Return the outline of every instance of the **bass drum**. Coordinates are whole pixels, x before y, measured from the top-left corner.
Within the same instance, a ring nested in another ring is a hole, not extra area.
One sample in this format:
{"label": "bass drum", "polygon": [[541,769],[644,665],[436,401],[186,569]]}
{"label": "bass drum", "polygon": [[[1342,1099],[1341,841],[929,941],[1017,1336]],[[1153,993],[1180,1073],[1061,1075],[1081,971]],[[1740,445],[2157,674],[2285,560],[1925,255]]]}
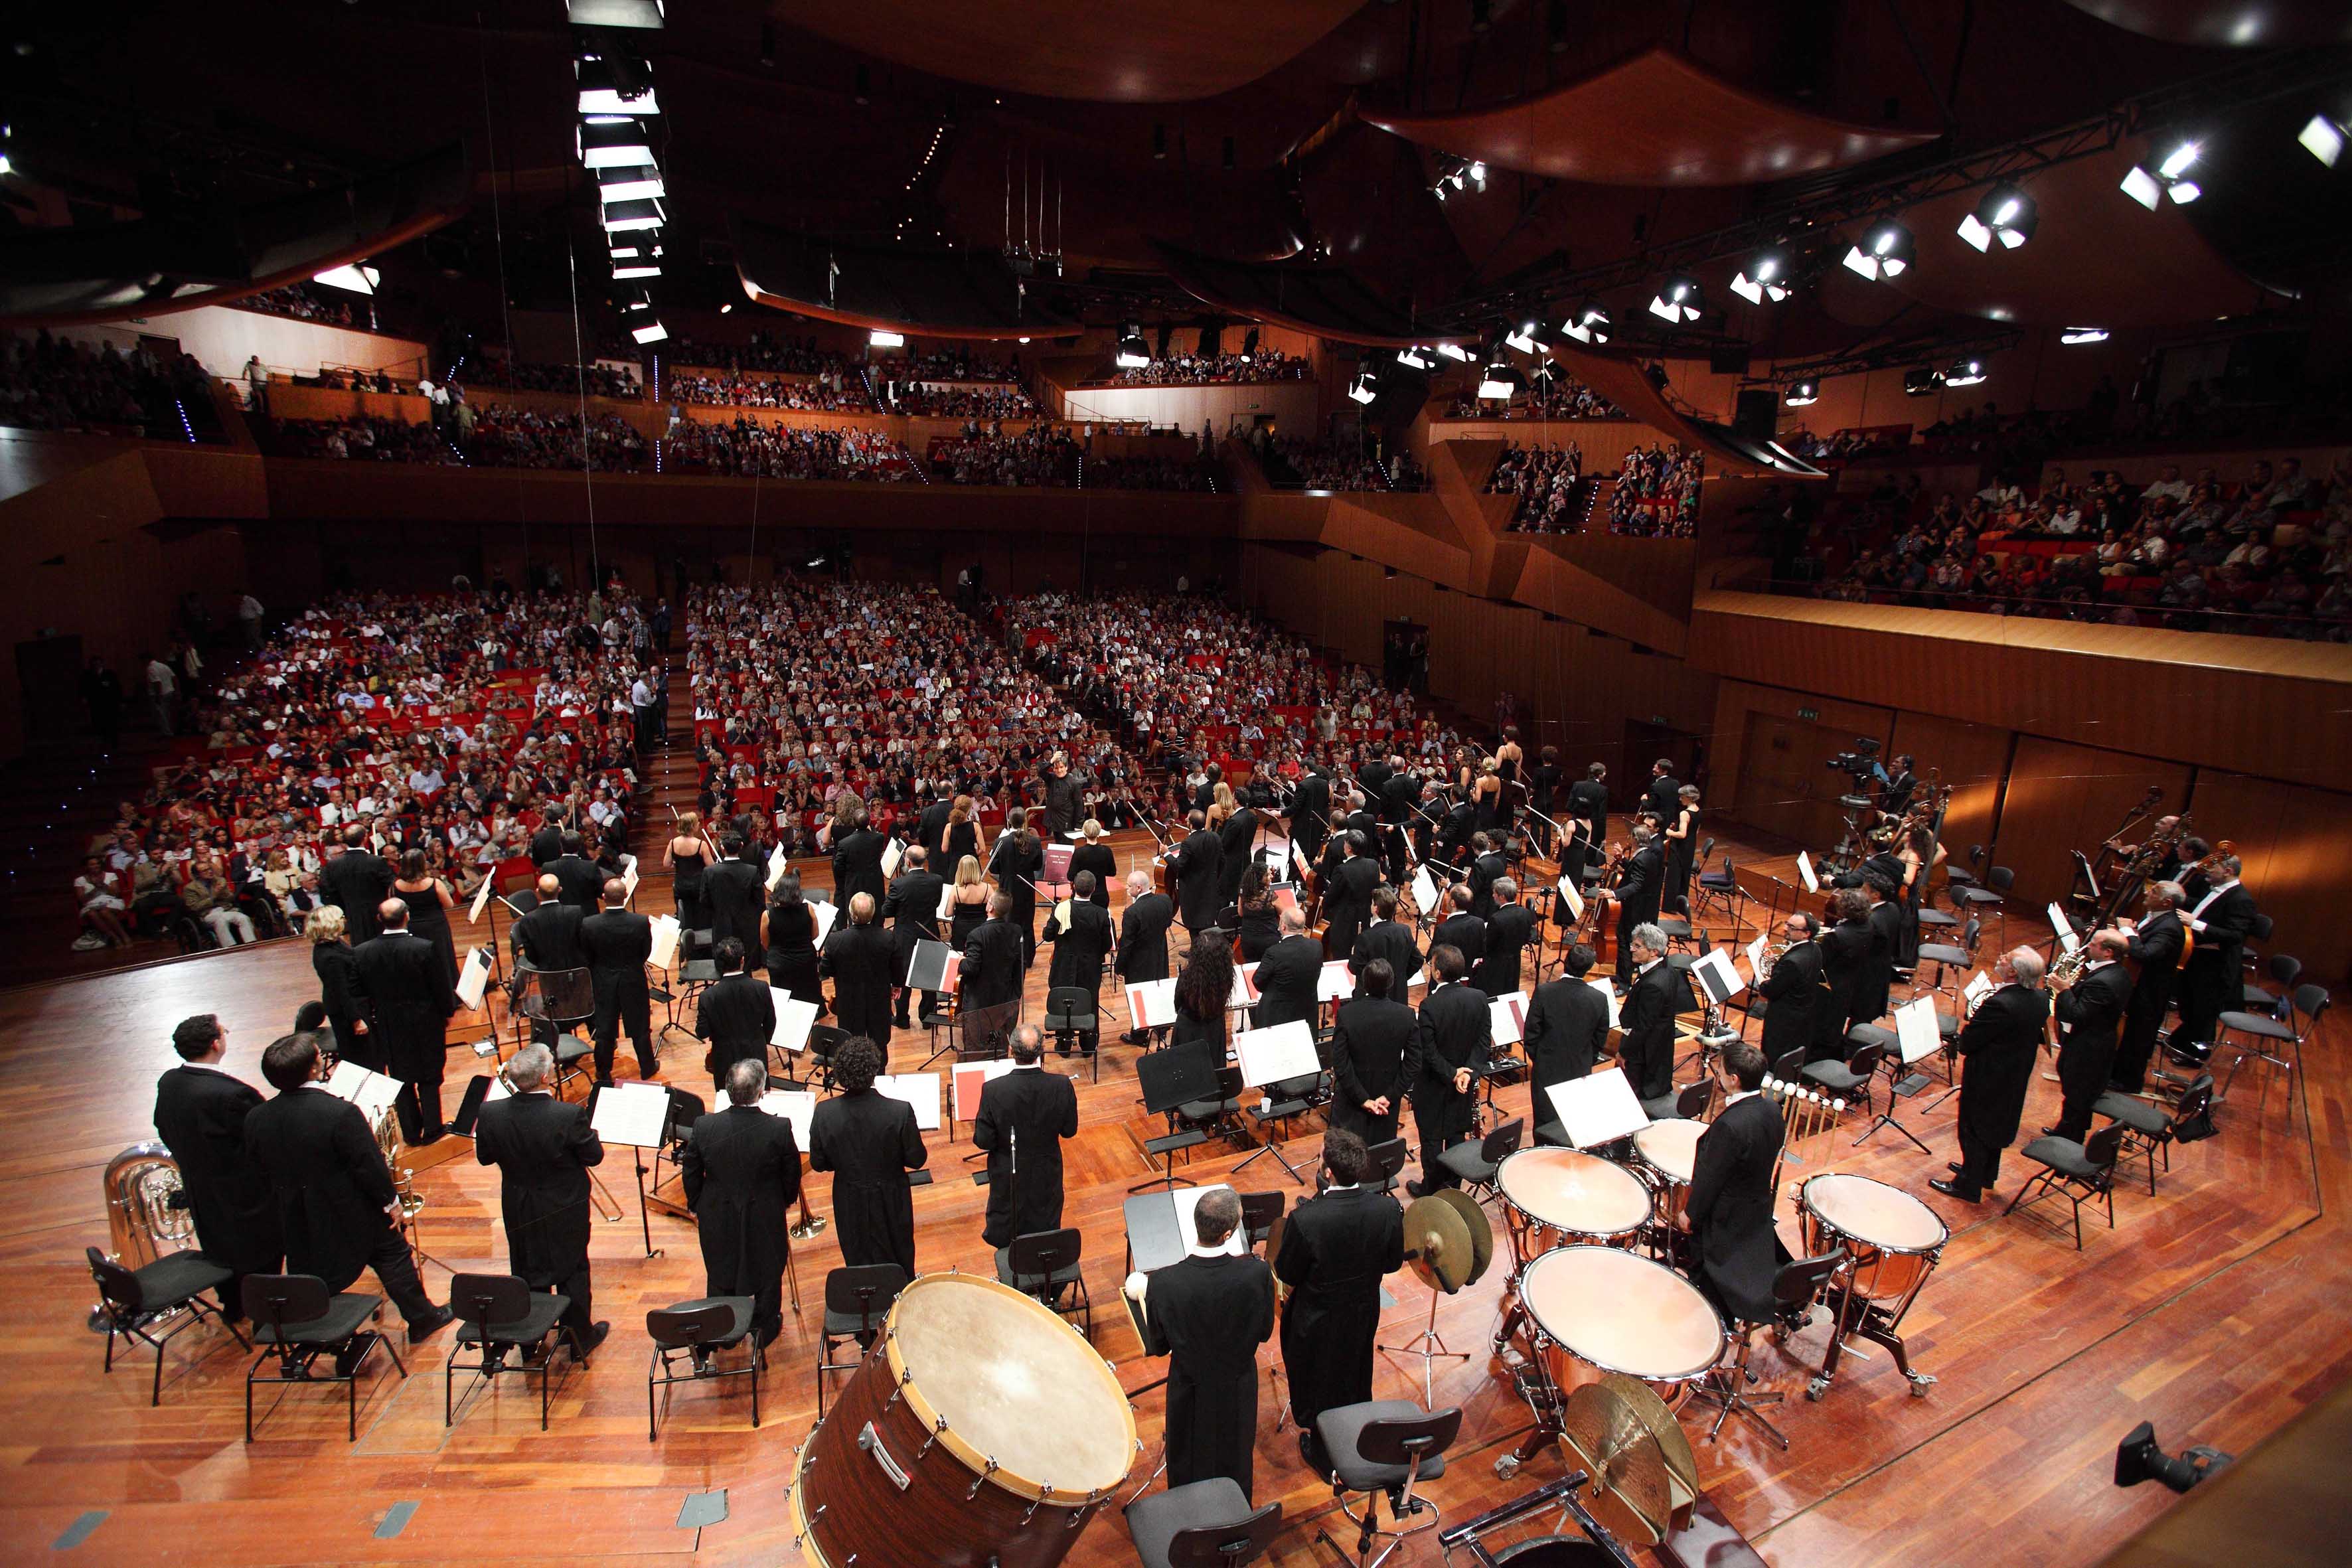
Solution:
{"label": "bass drum", "polygon": [[1049,1568],[1064,1560],[1097,1509],[1112,1500],[1139,1448],[1132,1411],[1114,1373],[1080,1333],[1042,1303],[993,1280],[952,1272],[920,1276],[900,1294],[872,1349],[800,1451],[790,1502],[797,1544],[809,1563],[826,1568],[917,1562],[949,1568]]}

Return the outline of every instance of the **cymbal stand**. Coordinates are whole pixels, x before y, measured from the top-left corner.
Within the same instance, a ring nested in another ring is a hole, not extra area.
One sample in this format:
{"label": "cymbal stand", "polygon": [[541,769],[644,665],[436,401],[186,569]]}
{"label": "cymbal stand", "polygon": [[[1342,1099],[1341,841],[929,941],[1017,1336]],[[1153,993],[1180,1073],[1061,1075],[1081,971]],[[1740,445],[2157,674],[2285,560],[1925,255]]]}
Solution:
{"label": "cymbal stand", "polygon": [[1433,1327],[1440,1290],[1433,1282],[1430,1287],[1430,1306],[1423,1331],[1404,1345],[1380,1345],[1381,1352],[1391,1356],[1418,1357],[1423,1363],[1424,1409],[1433,1408],[1433,1362],[1441,1358],[1467,1362],[1470,1358],[1466,1352],[1452,1352]]}

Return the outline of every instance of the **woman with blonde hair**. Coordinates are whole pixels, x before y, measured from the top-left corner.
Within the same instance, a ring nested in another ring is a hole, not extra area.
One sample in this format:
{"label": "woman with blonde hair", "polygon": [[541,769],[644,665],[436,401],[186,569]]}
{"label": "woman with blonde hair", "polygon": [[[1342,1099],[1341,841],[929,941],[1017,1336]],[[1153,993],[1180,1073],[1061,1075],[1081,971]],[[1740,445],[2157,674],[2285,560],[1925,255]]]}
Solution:
{"label": "woman with blonde hair", "polygon": [[950,907],[951,923],[949,942],[961,952],[971,933],[986,920],[991,889],[975,854],[966,854],[956,862]]}
{"label": "woman with blonde hair", "polygon": [[674,900],[680,927],[688,931],[706,929],[701,909],[702,873],[719,858],[703,831],[699,813],[688,810],[677,816],[675,832],[666,845],[663,863],[673,874]]}
{"label": "woman with blonde hair", "polygon": [[339,1057],[363,1066],[379,1065],[366,1037],[368,1026],[359,1012],[353,983],[357,968],[341,908],[328,903],[310,912],[304,931],[312,942],[312,965],[321,987],[321,1001],[333,1034]]}

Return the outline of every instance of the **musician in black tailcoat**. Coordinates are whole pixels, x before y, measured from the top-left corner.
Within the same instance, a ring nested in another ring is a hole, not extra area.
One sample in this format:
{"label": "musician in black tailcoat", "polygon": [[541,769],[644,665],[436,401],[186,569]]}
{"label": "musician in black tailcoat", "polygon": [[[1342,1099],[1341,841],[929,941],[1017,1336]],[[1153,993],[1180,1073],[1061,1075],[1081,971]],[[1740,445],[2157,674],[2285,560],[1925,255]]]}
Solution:
{"label": "musician in black tailcoat", "polygon": [[259,1091],[220,1068],[227,1037],[215,1015],[205,1014],[184,1019],[173,1031],[173,1045],[183,1063],[160,1076],[153,1112],[153,1125],[179,1167],[181,1184],[195,1228],[198,1249],[208,1258],[236,1272],[219,1291],[225,1316],[232,1322],[244,1317],[241,1291],[243,1275],[278,1273],[284,1251],[278,1219],[267,1180],[244,1149],[245,1123],[249,1112],[263,1102]]}
{"label": "musician in black tailcoat", "polygon": [[383,1071],[404,1085],[395,1104],[404,1141],[414,1145],[430,1143],[444,1134],[439,1090],[446,1073],[446,1022],[457,1007],[435,944],[407,931],[408,907],[397,899],[386,899],[375,910],[381,933],[353,950],[353,994],[367,1011],[371,1037],[385,1061]]}
{"label": "musician in black tailcoat", "polygon": [[652,937],[650,918],[627,910],[627,885],[617,877],[604,883],[602,910],[581,923],[581,942],[589,961],[595,1008],[592,1026],[598,1085],[610,1085],[619,1034],[625,1025],[635,1050],[640,1079],[656,1078],[660,1067],[652,1043],[649,989],[645,966],[651,957]]}
{"label": "musician in black tailcoat", "polygon": [[543,821],[529,838],[528,858],[534,868],[542,871],[562,854],[562,829],[551,819]]}
{"label": "musician in black tailcoat", "polygon": [[1326,927],[1326,952],[1331,958],[1351,957],[1356,941],[1370,913],[1375,889],[1381,884],[1381,865],[1370,853],[1370,840],[1351,829],[1345,837],[1345,859],[1327,875],[1322,899]]}
{"label": "musician in black tailcoat", "polygon": [[1475,1119],[1478,1084],[1493,1056],[1491,1001],[1485,992],[1465,983],[1467,965],[1460,951],[1442,942],[1432,948],[1428,962],[1431,987],[1417,1014],[1419,1070],[1410,1089],[1421,1163],[1421,1181],[1408,1184],[1409,1194],[1418,1198],[1439,1187],[1460,1184],[1438,1161],[1443,1150],[1467,1139]]}
{"label": "musician in black tailcoat", "polygon": [[1045,836],[1050,841],[1062,842],[1065,835],[1077,826],[1087,775],[1072,770],[1066,752],[1055,751],[1049,756],[1041,771],[1044,799]]}
{"label": "musician in black tailcoat", "polygon": [[[560,900],[560,885],[551,873],[537,878],[537,902],[509,926],[510,944],[518,979],[526,971],[550,973],[585,969],[587,960],[579,942],[579,929],[583,917],[582,911]],[[537,1043],[553,1047],[556,1025],[545,1016],[531,1019],[531,1038]]]}
{"label": "musician in black tailcoat", "polygon": [[835,901],[845,906],[858,892],[868,893],[877,908],[887,892],[881,864],[888,837],[870,827],[866,808],[860,805],[837,810],[825,836],[832,856]]}
{"label": "musician in black tailcoat", "polygon": [[720,859],[704,872],[703,893],[713,942],[732,936],[743,944],[748,966],[755,971],[762,966],[764,958],[761,931],[764,877],[759,867],[743,859],[744,841],[740,835],[730,833],[720,837]]}
{"label": "musician in black tailcoat", "polygon": [[[894,985],[904,980],[919,941],[939,941],[939,908],[946,882],[930,868],[929,853],[919,844],[906,851],[898,875],[891,883],[882,913],[892,921]],[[897,1009],[892,1024],[900,1029],[913,1026],[908,1012],[915,992],[900,984],[897,992]],[[937,1013],[937,993],[924,992],[919,1005],[922,1016]]]}
{"label": "musician in black tailcoat", "polygon": [[1472,852],[1475,831],[1476,812],[1474,804],[1466,797],[1456,795],[1440,826],[1430,859],[1441,866],[1460,868]]}
{"label": "musician in black tailcoat", "polygon": [[274,1041],[264,1054],[262,1073],[278,1094],[249,1110],[244,1126],[244,1150],[267,1184],[278,1217],[289,1272],[318,1276],[330,1292],[341,1292],[369,1268],[407,1322],[411,1343],[421,1342],[452,1321],[448,1310],[430,1301],[397,1222],[398,1199],[387,1163],[360,1110],[324,1089],[325,1066],[315,1034],[297,1033]]}
{"label": "musician in black tailcoat", "polygon": [[1042,1038],[1035,1026],[1024,1024],[1012,1030],[1008,1042],[1013,1069],[984,1085],[972,1127],[974,1145],[987,1152],[988,1195],[982,1239],[988,1246],[1004,1249],[1016,1237],[1056,1230],[1062,1227],[1064,1196],[1061,1142],[1076,1135],[1078,1124],[1076,1089],[1068,1079],[1042,1068]]}
{"label": "musician in black tailcoat", "polygon": [[1620,1059],[1637,1098],[1653,1119],[1675,1115],[1672,1074],[1675,1055],[1676,1015],[1694,1008],[1688,975],[1665,962],[1665,938],[1655,923],[1643,923],[1628,934],[1628,953],[1636,975],[1622,1005]]}
{"label": "musician in black tailcoat", "polygon": [[2242,947],[2257,912],[2253,899],[2239,879],[2242,864],[2235,856],[2224,856],[2204,890],[2184,912],[2183,924],[2196,937],[2179,986],[2180,1021],[2171,1038],[2178,1046],[2197,1047],[2191,1054],[2201,1057],[2210,1047],[2220,1013],[2242,1006],[2243,981]]}
{"label": "musician in black tailcoat", "polygon": [[1289,804],[1288,818],[1291,837],[1298,852],[1309,866],[1318,860],[1324,842],[1329,832],[1331,803],[1330,780],[1318,766],[1309,766],[1298,782]]}
{"label": "musician in black tailcoat", "polygon": [[2143,1089],[2147,1068],[2179,979],[2185,933],[2179,910],[2183,897],[2179,882],[2159,880],[2147,883],[2143,891],[2144,916],[2129,932],[2126,954],[2137,971],[2111,1072],[2111,1086],[2119,1091],[2137,1094]]}
{"label": "musician in black tailcoat", "polygon": [[769,984],[743,972],[744,952],[741,944],[731,937],[716,943],[712,958],[721,978],[703,989],[698,1000],[694,1034],[709,1044],[708,1060],[716,1089],[724,1088],[730,1068],[739,1060],[754,1060],[764,1073],[776,1026],[775,1003]]}
{"label": "musician in black tailcoat", "polygon": [[1219,908],[1237,901],[1242,881],[1252,858],[1252,850],[1259,829],[1267,819],[1247,799],[1216,829],[1219,847]]}
{"label": "musician in black tailcoat", "polygon": [[1336,1089],[1329,1116],[1333,1126],[1353,1131],[1369,1145],[1395,1138],[1405,1098],[1420,1076],[1420,1047],[1418,1019],[1410,1006],[1391,995],[1402,984],[1384,960],[1373,960],[1359,976],[1360,994],[1339,1006],[1329,1050]]}
{"label": "musician in black tailcoat", "polygon": [[860,891],[849,897],[847,923],[837,925],[826,940],[818,963],[822,974],[835,982],[833,1006],[844,1030],[873,1040],[886,1051],[890,1036],[897,947],[892,936],[876,922],[877,900],[871,893]]}
{"label": "musician in black tailcoat", "polygon": [[321,899],[343,910],[346,928],[355,947],[377,935],[377,908],[390,894],[395,873],[389,863],[365,847],[368,833],[362,824],[346,824],[341,834],[342,850],[320,868],[319,878]]}
{"label": "musician in black tailcoat", "polygon": [[1864,921],[1870,935],[1869,953],[1849,1025],[1874,1022],[1885,1016],[1889,1007],[1896,958],[1900,949],[1903,915],[1901,906],[1893,900],[1894,884],[1874,877],[1865,881],[1863,890],[1865,900]]}
{"label": "musician in black tailcoat", "polygon": [[1661,824],[1675,821],[1678,811],[1680,782],[1672,775],[1672,759],[1661,758],[1654,763],[1652,774],[1641,809],[1654,815]]}
{"label": "musician in black tailcoat", "polygon": [[2058,1122],[2042,1131],[2080,1144],[2089,1134],[2094,1102],[2109,1089],[2114,1061],[2132,986],[2130,973],[2121,963],[2130,940],[2119,931],[2103,930],[2088,936],[2085,965],[2071,983],[2056,989],[2051,1004],[2058,1032],[2058,1068],[2063,1102]]}
{"label": "musician in black tailcoat", "polygon": [[1445,889],[1441,906],[1449,911],[1433,932],[1432,945],[1452,945],[1461,952],[1466,964],[1475,966],[1485,956],[1486,933],[1484,919],[1474,910],[1474,894],[1465,883],[1455,883]]}
{"label": "musician in black tailcoat", "polygon": [[1092,873],[1096,879],[1093,901],[1107,911],[1110,902],[1110,887],[1118,879],[1115,853],[1108,844],[1101,842],[1102,827],[1098,821],[1089,817],[1079,829],[1084,840],[1072,850],[1067,874],[1074,884],[1080,873]]}
{"label": "musician in black tailcoat", "polygon": [[989,897],[989,918],[968,938],[960,970],[962,1006],[973,1010],[1014,1005],[1023,998],[1023,932],[1013,923],[1013,900],[1001,889]]}
{"label": "musician in black tailcoat", "polygon": [[1409,772],[1396,771],[1381,786],[1380,799],[1386,870],[1391,880],[1401,882],[1406,874],[1406,847],[1410,831],[1423,821],[1420,815],[1427,787],[1423,780]]}
{"label": "musician in black tailcoat", "polygon": [[1637,824],[1631,832],[1633,850],[1625,864],[1623,876],[1617,890],[1618,936],[1617,978],[1622,985],[1630,984],[1633,966],[1629,938],[1636,927],[1646,924],[1654,925],[1660,917],[1664,879],[1664,856],[1653,832],[1646,825]]}
{"label": "musician in black tailcoat", "polygon": [[1165,1431],[1170,1487],[1221,1477],[1232,1479],[1249,1498],[1253,1494],[1258,1374],[1255,1349],[1272,1334],[1276,1318],[1274,1277],[1266,1263],[1250,1253],[1229,1251],[1230,1241],[1242,1218],[1239,1195],[1228,1188],[1213,1188],[1202,1196],[1192,1212],[1196,1240],[1184,1258],[1142,1278],[1144,1307],[1153,1336],[1166,1344],[1170,1354]]}
{"label": "musician in black tailcoat", "polygon": [[1785,1138],[1785,1125],[1778,1105],[1759,1092],[1768,1070],[1764,1053],[1742,1039],[1727,1043],[1715,1068],[1725,1106],[1700,1135],[1682,1215],[1696,1250],[1693,1279],[1727,1318],[1752,1323],[1771,1322],[1781,1310],[1773,1290],[1780,1268],[1790,1257],[1779,1239],[1773,1217],[1774,1172]]}
{"label": "musician in black tailcoat", "polygon": [[1374,921],[1359,934],[1347,956],[1358,979],[1357,994],[1361,994],[1360,977],[1372,959],[1386,959],[1394,973],[1409,977],[1422,972],[1425,956],[1417,942],[1412,926],[1397,919],[1401,899],[1395,887],[1384,882],[1373,890],[1371,900]]}
{"label": "musician in black tailcoat", "polygon": [[1281,936],[1259,962],[1254,976],[1260,1001],[1253,1012],[1253,1027],[1265,1028],[1289,1021],[1314,1021],[1318,1010],[1317,991],[1324,958],[1321,943],[1306,934],[1305,911],[1295,904],[1282,909],[1279,917]]}
{"label": "musician in black tailcoat", "polygon": [[1860,1010],[1869,997],[1870,977],[1874,941],[1868,921],[1866,898],[1859,889],[1840,889],[1831,895],[1830,912],[1835,922],[1819,938],[1827,997],[1819,1017],[1809,1061],[1842,1059],[1849,1053],[1848,1032],[1853,1023],[1873,1021],[1877,1015],[1863,1017]]}
{"label": "musician in black tailcoat", "polygon": [[501,1070],[513,1093],[481,1106],[474,1134],[478,1163],[499,1169],[501,1214],[509,1250],[510,1269],[535,1291],[551,1290],[569,1299],[562,1321],[583,1356],[591,1353],[610,1331],[610,1323],[593,1321],[589,1246],[592,1227],[590,1168],[602,1163],[605,1152],[585,1106],[564,1101],[548,1090],[555,1065],[546,1047],[530,1046],[518,1052]]}
{"label": "musician in black tailcoat", "polygon": [[2044,965],[2040,954],[2026,947],[2002,956],[1994,970],[1997,987],[1984,998],[1961,1029],[1955,1046],[1965,1065],[1957,1124],[1961,1159],[1950,1164],[1951,1177],[1930,1180],[1931,1188],[1963,1201],[1976,1203],[1998,1181],[2002,1152],[2016,1137],[2049,1016],[2049,1005],[2041,986]]}
{"label": "musician in black tailcoat", "polygon": [[[1170,971],[1168,932],[1176,914],[1173,901],[1155,889],[1150,874],[1139,869],[1130,872],[1127,879],[1129,900],[1120,919],[1113,964],[1123,984],[1133,984],[1169,978]],[[1141,1045],[1146,1037],[1144,1031],[1131,1030],[1121,1037],[1129,1045]]]}
{"label": "musician in black tailcoat", "polygon": [[[1065,987],[1082,989],[1091,999],[1098,994],[1103,966],[1116,941],[1110,914],[1096,899],[1096,875],[1090,870],[1073,873],[1073,898],[1060,908],[1068,910],[1066,922],[1049,914],[1044,940],[1054,947],[1047,980],[1049,989]],[[1079,1032],[1078,1047],[1089,1055],[1098,1046],[1098,1030],[1091,1026]],[[1066,1037],[1057,1043],[1057,1052],[1066,1055],[1072,1049]]]}
{"label": "musician in black tailcoat", "polygon": [[1605,841],[1608,798],[1605,764],[1594,763],[1588,767],[1586,777],[1570,785],[1567,795],[1566,815],[1585,824],[1591,847],[1597,852]]}
{"label": "musician in black tailcoat", "polygon": [[1486,953],[1474,971],[1473,983],[1489,995],[1498,997],[1517,991],[1522,980],[1522,954],[1525,949],[1538,942],[1536,912],[1519,902],[1519,889],[1516,879],[1504,876],[1492,883],[1493,907],[1485,929]]}
{"label": "musician in black tailcoat", "polygon": [[727,1107],[697,1118],[678,1156],[686,1203],[695,1215],[709,1297],[750,1296],[753,1300],[752,1324],[759,1345],[767,1346],[781,1333],[784,1274],[790,1254],[789,1213],[801,1187],[801,1157],[790,1121],[758,1109],[768,1085],[763,1064],[743,1059],[731,1064],[724,1080]]}
{"label": "musician in black tailcoat", "polygon": [[1171,869],[1171,879],[1182,921],[1194,939],[1214,925],[1224,900],[1223,893],[1223,848],[1218,836],[1205,830],[1205,814],[1196,810],[1188,815],[1189,836],[1179,845]]}
{"label": "musician in black tailcoat", "polygon": [[810,1169],[835,1173],[833,1190],[835,1225],[845,1267],[893,1262],[912,1277],[916,1270],[913,1213],[908,1172],[924,1167],[928,1157],[911,1107],[872,1088],[885,1059],[879,1046],[862,1037],[847,1040],[835,1054],[834,1077],[838,1094],[818,1101],[811,1125]]}
{"label": "musician in black tailcoat", "polygon": [[1823,961],[1813,916],[1800,910],[1788,916],[1781,930],[1788,944],[1756,986],[1756,995],[1763,1000],[1761,1048],[1769,1063],[1777,1063],[1790,1051],[1804,1049],[1807,1061],[1820,1059],[1813,1054],[1820,1033],[1822,1014],[1831,1004],[1823,981]]}
{"label": "musician in black tailcoat", "polygon": [[1609,1029],[1609,999],[1587,981],[1597,957],[1590,944],[1579,942],[1568,950],[1559,976],[1535,987],[1522,1033],[1528,1061],[1534,1118],[1539,1141],[1565,1142],[1548,1088],[1590,1075],[1604,1051]]}
{"label": "musician in black tailcoat", "polygon": [[1470,910],[1483,921],[1491,915],[1494,905],[1492,889],[1495,882],[1507,875],[1508,862],[1498,847],[1500,836],[1481,832],[1473,835],[1471,848],[1473,855],[1466,879],[1470,896]]}
{"label": "musician in black tailcoat", "polygon": [[1329,1474],[1328,1459],[1315,1428],[1320,1412],[1370,1400],[1383,1278],[1403,1265],[1402,1211],[1391,1197],[1363,1188],[1371,1167],[1364,1140],[1345,1128],[1334,1127],[1325,1135],[1322,1154],[1323,1190],[1290,1211],[1273,1271],[1288,1293],[1281,1321],[1281,1345],[1294,1417],[1300,1432],[1302,1458],[1320,1473]]}
{"label": "musician in black tailcoat", "polygon": [[933,799],[921,812],[916,828],[914,844],[924,850],[929,860],[936,865],[940,864],[944,852],[944,841],[949,820],[952,811],[952,802],[944,793]]}
{"label": "musician in black tailcoat", "polygon": [[602,884],[606,879],[594,862],[584,855],[584,842],[579,834],[567,832],[563,837],[563,853],[546,868],[558,880],[560,900],[588,916],[597,912]]}

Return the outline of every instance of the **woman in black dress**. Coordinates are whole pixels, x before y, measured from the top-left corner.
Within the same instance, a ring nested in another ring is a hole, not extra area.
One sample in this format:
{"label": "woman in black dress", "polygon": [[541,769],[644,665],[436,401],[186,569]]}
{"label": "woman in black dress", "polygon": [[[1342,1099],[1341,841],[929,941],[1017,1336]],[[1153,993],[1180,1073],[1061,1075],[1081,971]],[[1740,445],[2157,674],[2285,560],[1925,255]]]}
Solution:
{"label": "woman in black dress", "polygon": [[1227,1025],[1234,968],[1230,945],[1221,941],[1195,942],[1177,980],[1174,994],[1175,1020],[1171,1041],[1171,1047],[1202,1041],[1211,1048],[1215,1065],[1223,1068],[1227,1046]]}
{"label": "woman in black dress", "polygon": [[1043,845],[1035,833],[1027,827],[1025,808],[1014,807],[1008,813],[1005,832],[999,837],[988,870],[1011,904],[1005,916],[1023,933],[1024,971],[1034,957],[1034,916],[1037,894],[1034,881],[1044,874]]}
{"label": "woman in black dress", "polygon": [[708,930],[701,904],[701,888],[704,870],[718,858],[703,835],[699,813],[687,812],[678,818],[677,831],[666,846],[665,864],[672,872],[677,917],[683,931]]}
{"label": "woman in black dress", "polygon": [[1242,963],[1256,963],[1280,938],[1278,908],[1268,889],[1264,864],[1253,860],[1244,871],[1238,900],[1223,922],[1237,929]]}
{"label": "woman in black dress", "polygon": [[1663,907],[1665,910],[1688,917],[1688,887],[1692,875],[1698,837],[1700,790],[1694,784],[1683,784],[1677,792],[1679,806],[1675,821],[1665,827],[1666,847]]}
{"label": "woman in black dress", "polygon": [[814,942],[814,921],[812,909],[803,899],[799,873],[788,869],[781,878],[761,920],[761,937],[771,984],[788,992],[795,1001],[814,1001],[820,1018],[827,1012],[819,982],[818,952]]}
{"label": "woman in black dress", "polygon": [[975,856],[967,854],[955,862],[949,942],[958,953],[963,952],[972,932],[986,921],[990,889]]}
{"label": "woman in black dress", "polygon": [[321,990],[321,997],[339,1057],[360,1066],[381,1068],[383,1062],[374,1055],[353,993],[354,956],[347,936],[343,910],[329,903],[310,913],[304,931],[313,940],[312,964]]}
{"label": "woman in black dress", "polygon": [[448,911],[454,907],[454,899],[446,885],[430,872],[424,849],[413,848],[402,852],[400,874],[393,883],[392,893],[409,908],[408,931],[433,942],[440,957],[446,984],[454,996],[458,977]]}

